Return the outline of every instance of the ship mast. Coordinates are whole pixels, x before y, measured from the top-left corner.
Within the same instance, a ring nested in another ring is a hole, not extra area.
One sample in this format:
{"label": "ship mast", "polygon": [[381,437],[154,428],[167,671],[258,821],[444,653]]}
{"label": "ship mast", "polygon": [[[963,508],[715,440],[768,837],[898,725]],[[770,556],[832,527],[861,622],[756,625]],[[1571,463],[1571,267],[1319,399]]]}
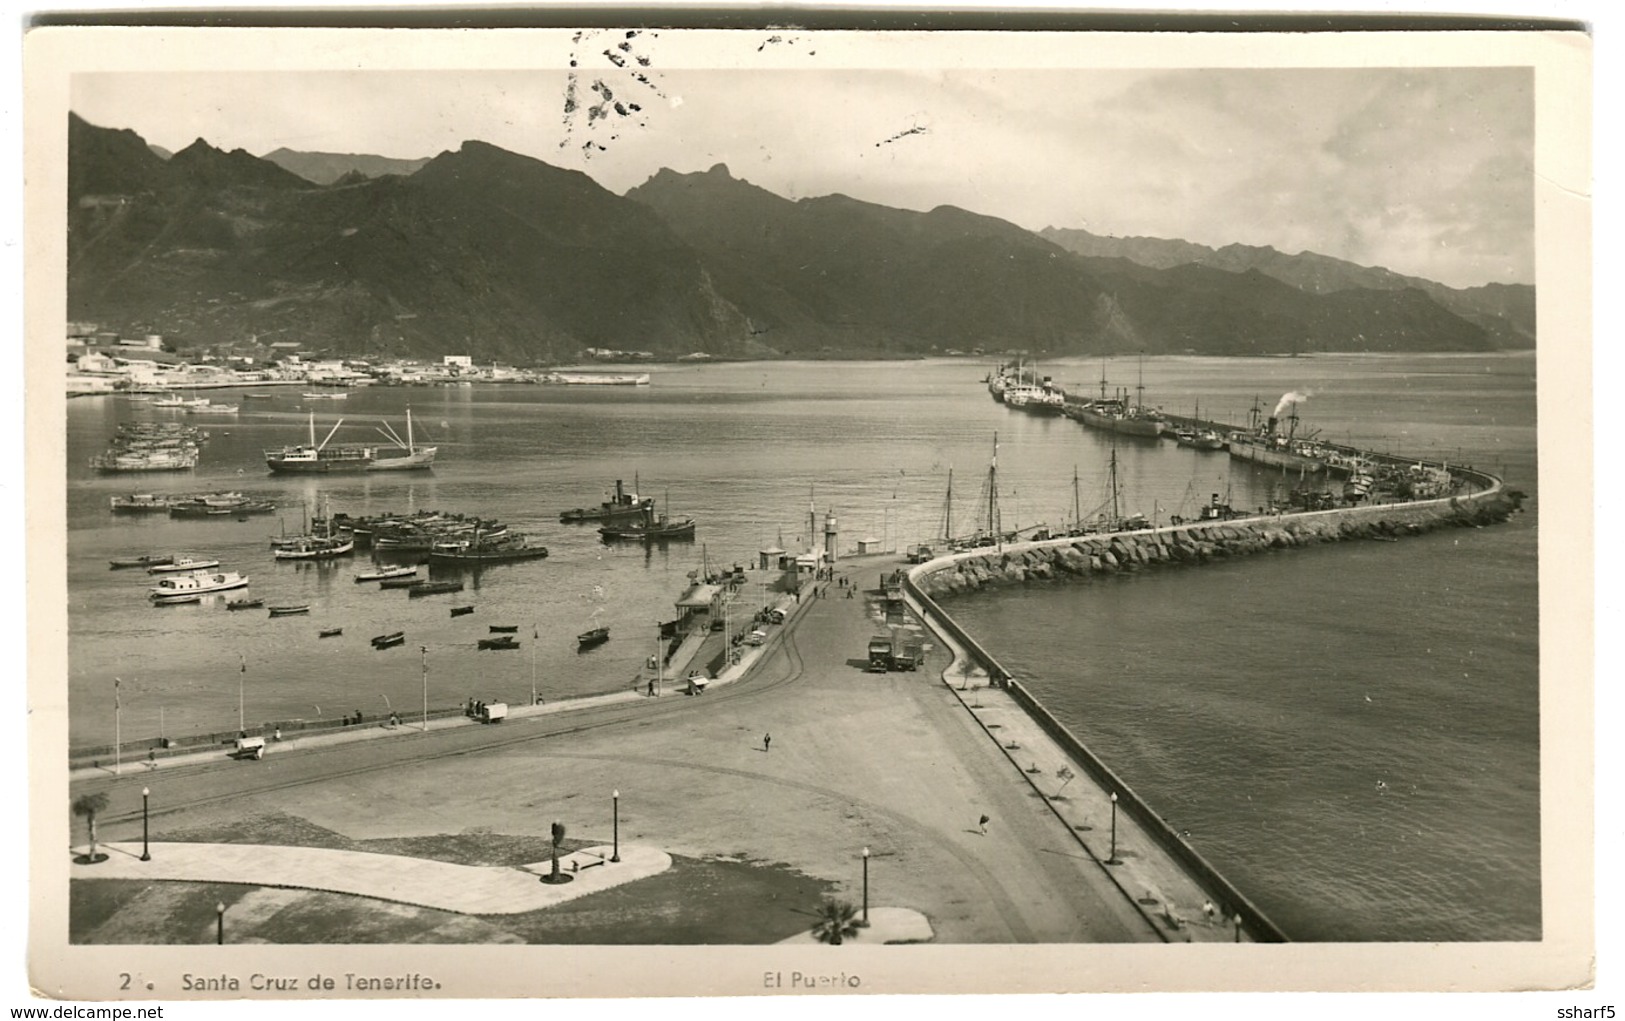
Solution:
{"label": "ship mast", "polygon": [[1111,530],[1115,531],[1120,527],[1119,496],[1117,470],[1117,450],[1114,431],[1113,433],[1109,465],[1109,482],[1112,504],[1112,515]]}
{"label": "ship mast", "polygon": [[953,494],[952,489],[953,471],[951,465],[948,474],[947,490],[944,505],[942,536],[945,543],[951,543],[953,539],[952,508]]}
{"label": "ship mast", "polygon": [[993,455],[990,465],[988,479],[987,525],[989,532],[993,534],[1000,549],[1002,549],[1002,529],[999,517],[997,483],[996,479],[998,442],[996,433],[994,433]]}
{"label": "ship mast", "polygon": [[1100,386],[1100,398],[1103,402],[1106,398],[1106,388],[1107,384],[1106,375],[1106,360],[1103,356],[1102,363],[1102,368]]}
{"label": "ship mast", "polygon": [[1079,484],[1077,466],[1075,463],[1074,468],[1073,484],[1074,506],[1074,528],[1081,531],[1081,507],[1079,497]]}
{"label": "ship mast", "polygon": [[1139,372],[1138,382],[1136,388],[1136,408],[1143,408],[1143,393],[1144,389],[1143,380],[1143,352],[1140,353]]}

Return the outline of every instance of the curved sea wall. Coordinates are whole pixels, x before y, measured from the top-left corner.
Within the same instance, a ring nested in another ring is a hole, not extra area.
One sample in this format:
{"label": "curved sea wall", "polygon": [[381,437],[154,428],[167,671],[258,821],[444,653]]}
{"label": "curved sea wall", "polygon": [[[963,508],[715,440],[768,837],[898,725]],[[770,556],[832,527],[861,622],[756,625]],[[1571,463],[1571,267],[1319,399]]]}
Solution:
{"label": "curved sea wall", "polygon": [[1202,883],[1226,899],[1257,939],[1282,942],[1288,937],[1192,847],[1102,761],[1077,738],[940,606],[938,599],[991,586],[1112,575],[1155,568],[1200,564],[1215,559],[1349,540],[1394,540],[1449,527],[1480,527],[1505,521],[1520,505],[1522,494],[1505,490],[1500,479],[1482,472],[1451,468],[1465,492],[1445,499],[1354,506],[1321,511],[1247,517],[1218,522],[1198,522],[1125,532],[1010,544],[996,550],[985,548],[951,554],[914,567],[905,576],[904,587],[923,621],[950,637],[988,675],[990,683],[1006,690],[1047,733],[1075,757],[1096,783],[1118,794],[1120,807]]}

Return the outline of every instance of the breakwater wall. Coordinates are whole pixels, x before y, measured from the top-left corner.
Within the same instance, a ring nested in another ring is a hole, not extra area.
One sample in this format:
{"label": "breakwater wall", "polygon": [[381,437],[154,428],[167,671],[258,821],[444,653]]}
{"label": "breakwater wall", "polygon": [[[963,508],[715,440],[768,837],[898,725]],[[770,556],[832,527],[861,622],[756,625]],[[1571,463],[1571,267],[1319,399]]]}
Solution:
{"label": "breakwater wall", "polygon": [[1230,916],[1239,915],[1251,936],[1261,941],[1287,941],[1286,934],[1177,833],[1150,805],[1044,707],[1017,679],[945,611],[937,599],[993,586],[1135,572],[1157,566],[1194,566],[1210,560],[1339,541],[1394,540],[1447,527],[1480,527],[1504,521],[1520,507],[1521,494],[1509,493],[1498,477],[1470,470],[1452,469],[1463,491],[1442,499],[1345,507],[1321,511],[1256,516],[1114,533],[1045,540],[954,553],[914,567],[905,574],[903,585],[915,609],[928,624],[951,637],[989,677],[989,683],[1003,689],[1106,790],[1117,792],[1120,809],[1128,813],[1161,848],[1224,902]]}
{"label": "breakwater wall", "polygon": [[1493,476],[1481,476],[1486,487],[1452,497],[1422,501],[1351,506],[1320,511],[1249,516],[1220,521],[1192,522],[1134,531],[1061,538],[971,550],[935,559],[910,571],[910,581],[923,594],[939,599],[993,585],[1120,574],[1163,565],[1193,565],[1216,559],[1341,541],[1397,539],[1449,527],[1480,527],[1505,521],[1519,507],[1520,497],[1508,493]]}

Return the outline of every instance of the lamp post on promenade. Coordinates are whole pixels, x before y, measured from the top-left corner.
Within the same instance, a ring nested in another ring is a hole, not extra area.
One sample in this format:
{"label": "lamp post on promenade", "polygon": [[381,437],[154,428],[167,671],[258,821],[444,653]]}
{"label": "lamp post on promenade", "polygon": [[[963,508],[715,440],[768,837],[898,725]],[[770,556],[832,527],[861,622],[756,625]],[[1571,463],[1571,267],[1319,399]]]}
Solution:
{"label": "lamp post on promenade", "polygon": [[427,646],[420,646],[422,685],[422,732],[427,733],[428,697],[427,664],[426,658]]}
{"label": "lamp post on promenade", "polygon": [[223,921],[225,910],[225,905],[221,902],[217,902],[216,908],[217,916],[217,945],[223,945],[224,939],[224,932]]}
{"label": "lamp post on promenade", "polygon": [[1117,810],[1118,796],[1115,791],[1110,793],[1111,811],[1111,848],[1109,857],[1106,864],[1111,865],[1120,865],[1121,861],[1117,858],[1116,845],[1117,821]]}
{"label": "lamp post on promenade", "polygon": [[1237,943],[1241,942],[1243,919],[1238,912],[1233,918],[1234,926],[1234,941]]}
{"label": "lamp post on promenade", "polygon": [[612,791],[613,835],[613,853],[610,861],[617,864],[621,859],[618,852],[618,809],[619,793],[617,789]]}
{"label": "lamp post on promenade", "polygon": [[862,850],[861,854],[863,865],[863,904],[861,925],[865,927],[869,926],[869,912],[868,871],[870,855],[870,850],[866,845]]}
{"label": "lamp post on promenade", "polygon": [[149,828],[148,821],[150,788],[144,787],[142,791],[143,805],[143,852],[139,860],[145,862],[151,860],[149,848]]}

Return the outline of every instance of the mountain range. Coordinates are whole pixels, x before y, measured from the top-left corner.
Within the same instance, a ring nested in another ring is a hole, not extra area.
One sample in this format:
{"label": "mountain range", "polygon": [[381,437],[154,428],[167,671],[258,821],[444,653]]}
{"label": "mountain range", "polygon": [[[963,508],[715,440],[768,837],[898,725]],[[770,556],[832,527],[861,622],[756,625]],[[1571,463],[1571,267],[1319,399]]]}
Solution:
{"label": "mountain range", "polygon": [[217,149],[200,139],[165,160],[134,132],[97,127],[70,114],[68,318],[130,331],[165,333],[181,344],[289,340],[336,353],[461,354],[526,363],[571,360],[587,347],[649,350],[666,357],[700,350],[719,357],[902,356],[948,350],[1025,350],[1048,356],[1113,352],[1265,353],[1328,350],[1477,350],[1533,344],[1533,288],[1514,284],[1462,290],[1320,256],[1234,246],[1216,250],[1173,240],[1101,238],[1078,231],[1031,232],[1006,221],[945,205],[922,213],[831,195],[792,201],[733,177],[724,165],[689,175],[664,169],[622,197],[580,174],[474,140],[424,161],[279,150],[267,158]]}

